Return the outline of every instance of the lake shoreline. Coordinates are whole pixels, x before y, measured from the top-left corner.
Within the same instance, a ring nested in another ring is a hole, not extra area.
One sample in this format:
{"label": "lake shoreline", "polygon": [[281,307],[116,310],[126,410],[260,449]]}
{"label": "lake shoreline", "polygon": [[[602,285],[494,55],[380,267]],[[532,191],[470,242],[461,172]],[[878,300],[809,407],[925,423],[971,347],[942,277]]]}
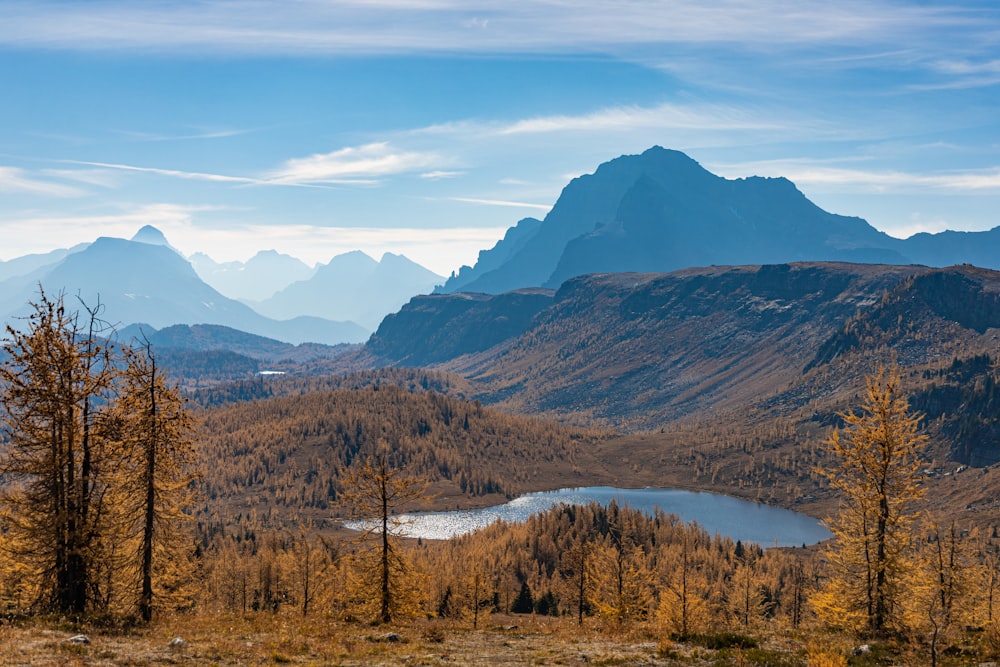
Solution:
{"label": "lake shoreline", "polygon": [[[764,546],[789,546],[812,545],[830,538],[830,533],[814,518],[800,512],[714,492],[672,488],[652,487],[632,488],[600,486],[587,486],[526,493],[504,503],[481,507],[439,511],[410,512],[398,515],[400,536],[423,539],[444,540],[483,528],[497,521],[524,522],[532,515],[546,511],[561,504],[578,505],[594,502],[606,506],[613,502],[652,514],[658,511],[675,516],[685,523],[694,522],[712,534],[718,534]],[[366,530],[366,522],[360,520],[341,522],[348,530]]]}

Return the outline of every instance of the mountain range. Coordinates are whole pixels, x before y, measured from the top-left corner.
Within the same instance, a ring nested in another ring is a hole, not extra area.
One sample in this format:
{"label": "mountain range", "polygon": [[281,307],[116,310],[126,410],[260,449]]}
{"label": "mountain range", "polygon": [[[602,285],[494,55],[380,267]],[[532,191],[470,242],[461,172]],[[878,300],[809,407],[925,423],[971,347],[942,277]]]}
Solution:
{"label": "mountain range", "polygon": [[811,202],[787,179],[754,177],[732,180],[713,175],[684,153],[653,147],[641,154],[622,156],[599,166],[594,173],[571,180],[543,221],[529,218],[520,221],[492,248],[481,252],[474,267],[465,266],[438,291],[446,294],[461,291],[498,293],[526,287],[557,287],[571,277],[598,272],[667,272],[695,266],[763,264],[797,261],[832,261],[939,266],[966,263],[1000,269],[1000,226],[986,232],[944,232],[897,239],[879,231],[863,219],[827,213]]}
{"label": "mountain range", "polygon": [[259,252],[245,262],[236,261],[221,263],[216,262],[205,253],[197,252],[190,256],[189,260],[201,279],[226,296],[235,299],[249,301],[257,301],[271,297],[278,291],[299,280],[308,280],[316,270],[295,257],[272,250],[265,250]]}
{"label": "mountain range", "polygon": [[[23,313],[40,286],[94,303],[99,296],[109,320],[122,325],[142,323],[156,330],[173,325],[215,324],[291,343],[359,343],[377,329],[368,351],[407,363],[437,363],[451,354],[490,347],[526,325],[547,299],[578,277],[597,273],[668,272],[698,266],[756,265],[806,261],[843,261],[903,266],[918,263],[936,267],[963,262],[1000,269],[1000,227],[987,232],[946,232],[896,239],[877,230],[862,219],[831,214],[814,205],[787,179],[754,177],[730,180],[711,174],[684,153],[654,147],[639,155],[624,155],[599,166],[594,173],[571,180],[544,221],[528,218],[516,223],[494,247],[481,252],[475,266],[463,268],[446,281],[400,255],[386,254],[378,261],[360,252],[345,253],[315,267],[274,251],[262,251],[246,262],[219,263],[200,253],[187,260],[154,227],[144,227],[131,240],[104,238],[82,246],[0,262],[0,315],[8,321]],[[413,319],[421,307],[438,310],[439,302],[418,298],[401,310],[411,297],[434,290],[441,294],[467,293],[448,307],[464,312],[464,320],[438,313],[436,321]],[[385,338],[380,325],[395,326],[406,319],[416,328],[408,340]],[[474,294],[505,294],[501,300],[485,299]],[[397,318],[383,322],[385,315],[399,312]],[[405,344],[406,352],[386,348]],[[479,326],[475,341],[467,333]]]}
{"label": "mountain range", "polygon": [[293,282],[268,298],[260,301],[245,301],[257,311],[272,318],[283,319],[301,315],[329,318],[344,316],[372,331],[378,326],[384,316],[396,311],[414,295],[429,293],[445,279],[401,255],[385,253],[379,262],[359,250],[335,256],[328,264],[318,266],[309,278]]}
{"label": "mountain range", "polygon": [[[246,303],[224,295],[200,277],[191,263],[170,245],[159,230],[146,225],[131,239],[105,237],[72,248],[0,262],[0,318],[11,324],[30,312],[30,302],[37,300],[40,286],[50,297],[62,292],[72,308],[82,304],[90,307],[101,306],[101,316],[119,328],[142,323],[147,333],[175,325],[213,324],[294,344],[313,343],[329,345],[364,341],[380,319],[418,292],[431,290],[442,279],[401,256],[388,255],[379,263],[359,253],[370,265],[357,270],[336,270],[345,263],[339,257],[311,272],[312,278],[286,285],[290,295],[273,297],[259,306],[275,316],[263,315]],[[261,252],[245,265],[217,265],[216,278],[239,272],[251,283],[281,286],[281,281],[297,275],[288,266],[298,260],[272,252]],[[208,257],[195,258],[204,270],[213,265]]]}

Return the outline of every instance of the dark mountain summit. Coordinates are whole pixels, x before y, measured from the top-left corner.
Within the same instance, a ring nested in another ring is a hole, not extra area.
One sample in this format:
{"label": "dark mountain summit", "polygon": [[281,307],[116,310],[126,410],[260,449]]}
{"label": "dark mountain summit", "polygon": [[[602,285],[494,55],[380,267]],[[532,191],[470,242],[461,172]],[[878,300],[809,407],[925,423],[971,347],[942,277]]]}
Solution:
{"label": "dark mountain summit", "polygon": [[599,166],[595,173],[577,178],[568,184],[543,222],[529,218],[518,222],[494,248],[481,252],[475,267],[464,267],[443,286],[442,292],[471,291],[497,293],[530,286],[558,287],[563,281],[579,275],[602,272],[663,272],[698,266],[762,264],[798,261],[840,261],[891,264],[923,263],[934,267],[966,262],[1000,269],[1000,227],[990,232],[946,232],[939,234],[919,234],[905,241],[887,236],[860,218],[831,214],[812,203],[788,179],[754,177],[732,180],[713,175],[684,153],[655,147],[639,155],[622,156]]}

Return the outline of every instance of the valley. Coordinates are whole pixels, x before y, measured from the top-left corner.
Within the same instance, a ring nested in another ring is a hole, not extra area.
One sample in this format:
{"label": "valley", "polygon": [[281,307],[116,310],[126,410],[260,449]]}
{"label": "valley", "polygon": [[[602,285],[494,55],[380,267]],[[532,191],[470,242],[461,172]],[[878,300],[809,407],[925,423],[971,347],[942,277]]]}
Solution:
{"label": "valley", "polygon": [[[892,240],[860,219],[826,214],[784,179],[722,179],[678,152],[654,148],[638,156],[623,156],[570,183],[545,220],[522,220],[491,250],[444,282],[402,257],[346,253],[315,269],[273,251],[224,266],[203,255],[185,259],[152,227],[130,240],[103,238],[81,248],[13,263],[7,281],[12,341],[47,340],[37,300],[14,306],[36,278],[81,287],[69,309],[95,304],[89,331],[77,330],[77,314],[50,335],[77,351],[46,366],[26,363],[51,348],[5,346],[7,386],[62,364],[86,379],[57,386],[95,390],[59,416],[83,420],[50,432],[69,435],[66,479],[105,475],[78,488],[132,504],[94,520],[92,576],[81,628],[96,609],[127,626],[136,571],[138,505],[133,457],[158,443],[192,455],[168,469],[172,481],[150,486],[145,535],[161,524],[177,530],[142,552],[164,560],[143,590],[156,590],[165,628],[178,627],[210,648],[175,652],[203,662],[363,662],[378,654],[391,665],[412,661],[407,651],[383,651],[360,630],[369,621],[400,628],[424,652],[437,643],[465,659],[471,645],[500,639],[528,613],[535,650],[571,662],[573,620],[612,642],[603,654],[591,643],[580,650],[635,663],[637,649],[666,664],[697,664],[698,654],[724,665],[746,648],[762,651],[759,664],[804,664],[827,649],[805,644],[812,629],[842,648],[854,636],[881,641],[898,665],[927,648],[926,640],[893,632],[926,633],[927,618],[947,629],[949,646],[984,658],[1000,653],[1000,628],[991,617],[1000,529],[1000,417],[997,408],[1000,271],[964,263],[936,266],[952,257],[928,239]],[[396,539],[390,528],[402,512],[487,507],[536,491],[589,486],[707,491],[793,510],[830,523],[839,539],[809,548],[743,544],[660,513],[642,513],[616,503],[558,506],[519,522],[501,522],[452,540]],[[919,593],[894,603],[892,632],[844,603],[863,595],[830,564],[852,547],[850,569],[874,558],[868,536],[876,501],[849,495],[888,487],[872,483],[839,484],[836,437],[876,439],[857,424],[897,413],[908,415],[883,427],[920,451],[886,464],[903,472],[891,536],[901,583]],[[68,649],[31,633],[49,574],[32,571],[20,557],[0,560],[0,599],[16,624],[15,641],[43,646],[42,656]],[[226,649],[185,624],[185,614],[237,626],[257,617],[264,628],[240,630],[266,652]],[[268,623],[295,617],[293,634],[307,638],[313,620],[348,640],[329,652],[305,641],[293,650]],[[0,518],[0,552],[17,555],[39,537],[11,512]],[[155,420],[156,405],[181,405],[196,425],[188,437]],[[969,580],[940,617],[940,583],[945,575]],[[10,453],[29,441],[13,410],[5,434]],[[861,521],[862,548],[839,532],[832,518]],[[368,528],[370,541],[343,527],[345,518],[376,519]],[[873,408],[883,382],[892,383],[892,411]],[[22,484],[40,478],[7,460],[5,473]],[[5,503],[40,499],[14,482]],[[522,665],[524,652],[486,652]],[[149,432],[134,405],[151,405]],[[156,501],[184,497],[185,512]],[[988,248],[993,233],[983,233],[974,244]],[[141,402],[133,383],[149,382]]]}

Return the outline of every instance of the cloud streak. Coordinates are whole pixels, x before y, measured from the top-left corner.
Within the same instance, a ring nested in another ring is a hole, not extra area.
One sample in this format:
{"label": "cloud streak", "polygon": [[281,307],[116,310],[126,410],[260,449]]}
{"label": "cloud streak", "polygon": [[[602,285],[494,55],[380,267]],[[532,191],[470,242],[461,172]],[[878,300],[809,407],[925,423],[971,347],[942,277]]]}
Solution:
{"label": "cloud streak", "polygon": [[47,197],[66,198],[83,197],[87,193],[80,188],[38,179],[28,176],[24,170],[18,167],[0,166],[0,192],[15,193],[22,193]]}
{"label": "cloud streak", "polygon": [[63,161],[68,164],[75,164],[129,172],[143,173],[189,180],[208,181],[208,182],[259,185],[269,183],[260,179],[209,173],[148,167],[124,164],[86,161]]}
{"label": "cloud streak", "polygon": [[936,7],[856,0],[835,3],[803,2],[791,6],[782,0],[674,0],[634,0],[627,2],[535,0],[513,3],[490,0],[471,4],[460,0],[384,0],[379,2],[302,0],[292,3],[276,0],[137,3],[120,0],[101,0],[82,3],[65,0],[7,0],[0,28],[0,44],[17,47],[96,50],[188,51],[248,54],[361,54],[419,52],[560,52],[568,50],[628,48],[637,44],[739,44],[770,47],[777,45],[854,44],[896,42],[926,48],[928,34],[961,29],[987,35],[996,27],[995,17],[963,11],[962,7]]}
{"label": "cloud streak", "polygon": [[[381,178],[408,173],[420,173],[421,177],[431,180],[458,177],[462,172],[438,170],[423,171],[447,164],[447,160],[433,153],[399,150],[384,141],[287,160],[277,168],[259,176],[242,176],[93,161],[64,160],[60,163],[111,170],[222,184],[254,186],[325,187],[333,185],[378,185]],[[25,190],[34,186],[36,192],[45,187],[54,188],[58,186],[26,180],[16,168],[0,168],[8,170],[9,188],[17,186]],[[82,169],[75,177],[73,170],[59,170],[64,177],[83,181],[97,177]],[[5,186],[0,180],[0,190]]]}
{"label": "cloud streak", "polygon": [[527,208],[548,211],[553,207],[549,205],[503,200],[463,197],[453,197],[449,200],[458,202],[475,204],[493,206],[517,208]]}
{"label": "cloud streak", "polygon": [[940,191],[964,194],[1000,194],[1000,167],[972,170],[953,171],[937,173],[916,173],[889,169],[883,170],[844,168],[786,160],[768,162],[747,163],[714,167],[720,173],[745,175],[749,173],[772,176],[782,176],[799,185],[831,186],[870,192],[908,191],[934,189]]}
{"label": "cloud streak", "polygon": [[743,110],[721,105],[691,105],[664,104],[652,107],[629,106],[605,108],[592,113],[580,115],[556,115],[525,119],[496,128],[495,132],[500,136],[574,131],[585,132],[610,131],[628,131],[665,128],[711,130],[774,130],[786,127],[772,121],[763,121]]}
{"label": "cloud streak", "polygon": [[385,142],[378,142],[288,160],[282,166],[266,175],[265,182],[271,184],[289,185],[302,184],[332,184],[350,182],[358,182],[357,179],[370,179],[411,172],[417,172],[442,166],[444,161],[440,157],[430,153],[397,150]]}

